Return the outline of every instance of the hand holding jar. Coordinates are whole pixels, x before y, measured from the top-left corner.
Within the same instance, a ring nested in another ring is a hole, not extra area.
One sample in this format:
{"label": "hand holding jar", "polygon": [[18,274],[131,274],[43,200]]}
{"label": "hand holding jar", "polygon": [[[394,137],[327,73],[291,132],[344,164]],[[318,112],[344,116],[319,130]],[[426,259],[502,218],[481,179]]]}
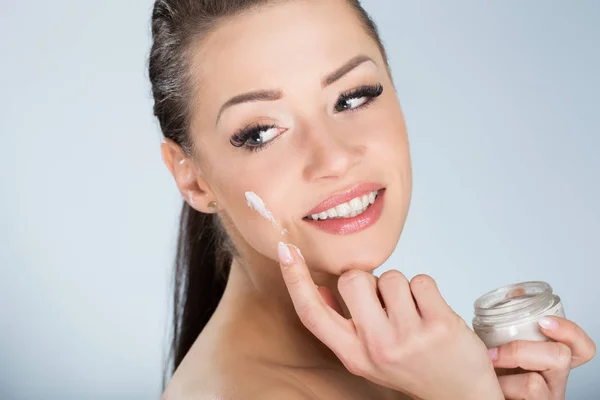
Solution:
{"label": "hand holding jar", "polygon": [[587,362],[594,357],[596,349],[594,342],[578,325],[566,319],[560,297],[554,294],[550,285],[544,282],[525,282],[498,289],[483,295],[475,303],[475,315],[472,327],[489,349],[490,355],[497,370],[501,387],[507,399],[525,399],[530,400],[543,399],[564,400],[569,371]]}

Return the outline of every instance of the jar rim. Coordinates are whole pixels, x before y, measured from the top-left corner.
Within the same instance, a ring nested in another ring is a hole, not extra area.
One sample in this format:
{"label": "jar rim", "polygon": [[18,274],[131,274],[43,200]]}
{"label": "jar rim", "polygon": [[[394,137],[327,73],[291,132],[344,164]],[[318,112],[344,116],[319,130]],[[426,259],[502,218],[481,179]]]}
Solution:
{"label": "jar rim", "polygon": [[548,283],[541,281],[528,281],[504,286],[488,292],[479,297],[474,304],[475,308],[475,315],[478,317],[500,317],[507,316],[516,312],[532,311],[541,307],[553,299],[553,291],[551,287]]}

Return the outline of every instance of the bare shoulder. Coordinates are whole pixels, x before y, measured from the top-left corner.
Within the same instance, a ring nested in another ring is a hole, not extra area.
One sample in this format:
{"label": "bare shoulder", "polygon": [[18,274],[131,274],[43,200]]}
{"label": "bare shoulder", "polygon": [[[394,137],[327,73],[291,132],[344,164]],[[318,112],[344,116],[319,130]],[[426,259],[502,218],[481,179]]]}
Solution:
{"label": "bare shoulder", "polygon": [[240,362],[235,365],[229,365],[225,368],[202,368],[190,370],[190,365],[185,365],[177,371],[169,383],[166,390],[160,400],[278,400],[282,399],[299,400],[319,400],[307,387],[288,375],[261,365],[247,362]]}
{"label": "bare shoulder", "polygon": [[278,387],[265,388],[264,391],[258,392],[250,395],[247,399],[250,400],[279,400],[283,399],[296,400],[320,400],[311,393],[306,390],[300,389],[300,388],[288,385],[282,385]]}
{"label": "bare shoulder", "polygon": [[244,388],[231,388],[216,392],[199,388],[188,388],[188,390],[179,391],[175,390],[167,390],[160,399],[163,400],[279,400],[283,399],[296,400],[319,400],[313,394],[306,391],[290,385],[275,385],[258,389],[254,388],[251,390],[244,390]]}

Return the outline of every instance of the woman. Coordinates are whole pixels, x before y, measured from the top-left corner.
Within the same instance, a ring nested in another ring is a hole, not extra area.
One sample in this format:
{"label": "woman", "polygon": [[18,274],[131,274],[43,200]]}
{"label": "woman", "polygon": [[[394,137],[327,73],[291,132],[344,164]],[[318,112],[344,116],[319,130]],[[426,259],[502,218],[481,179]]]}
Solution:
{"label": "woman", "polygon": [[[409,281],[398,271],[388,271],[378,279],[371,272],[390,256],[400,236],[409,207],[411,191],[411,170],[408,141],[402,114],[376,27],[356,0],[156,0],[152,20],[153,41],[149,68],[155,102],[154,109],[165,137],[161,155],[185,198],[177,258],[173,352],[175,373],[164,394],[164,399],[505,399],[563,399],[569,370],[591,359],[596,351],[592,340],[572,322],[556,318],[545,332],[555,343],[515,342],[489,352],[463,321],[444,303],[431,277],[418,276]],[[247,204],[247,193],[257,194],[269,211],[269,222]],[[522,368],[527,372],[497,377],[494,368]]]}

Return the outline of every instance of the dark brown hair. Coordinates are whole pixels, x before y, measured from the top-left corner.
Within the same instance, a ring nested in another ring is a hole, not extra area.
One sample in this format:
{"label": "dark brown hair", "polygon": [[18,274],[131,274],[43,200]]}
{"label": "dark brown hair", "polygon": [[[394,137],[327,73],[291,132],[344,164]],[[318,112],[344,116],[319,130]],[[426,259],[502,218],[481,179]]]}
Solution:
{"label": "dark brown hair", "polygon": [[[154,114],[158,119],[163,135],[179,144],[188,155],[193,152],[193,143],[188,130],[192,112],[190,108],[192,87],[191,53],[204,37],[220,23],[230,17],[250,10],[286,0],[155,0],[152,16],[152,46],[149,58],[149,74],[154,100]],[[216,214],[204,214],[197,211],[184,202],[181,214],[180,227],[174,273],[173,326],[169,360],[172,361],[172,372],[176,369],[213,314],[223,294],[228,277],[233,254],[226,235]],[[387,65],[386,54],[375,25],[358,0],[346,0],[356,13],[359,21],[378,46]]]}

